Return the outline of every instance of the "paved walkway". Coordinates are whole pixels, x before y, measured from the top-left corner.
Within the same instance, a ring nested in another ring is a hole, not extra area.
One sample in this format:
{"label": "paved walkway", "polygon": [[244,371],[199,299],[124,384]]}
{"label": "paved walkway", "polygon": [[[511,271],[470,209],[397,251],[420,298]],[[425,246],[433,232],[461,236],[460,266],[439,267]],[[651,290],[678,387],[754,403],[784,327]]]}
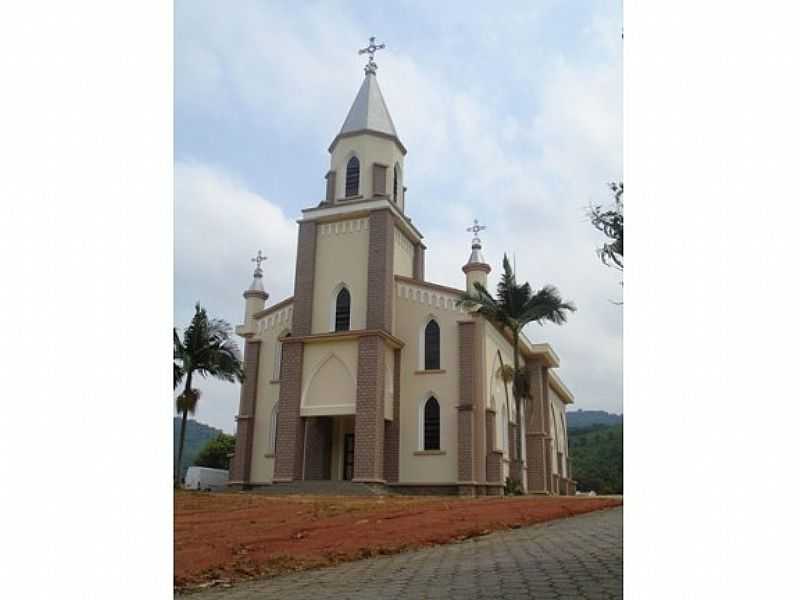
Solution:
{"label": "paved walkway", "polygon": [[183,597],[189,600],[260,600],[278,598],[287,600],[340,599],[485,599],[622,598],[622,507],[524,528],[496,533],[460,543],[438,546],[401,554],[358,561],[332,567],[242,584],[229,588],[213,589]]}

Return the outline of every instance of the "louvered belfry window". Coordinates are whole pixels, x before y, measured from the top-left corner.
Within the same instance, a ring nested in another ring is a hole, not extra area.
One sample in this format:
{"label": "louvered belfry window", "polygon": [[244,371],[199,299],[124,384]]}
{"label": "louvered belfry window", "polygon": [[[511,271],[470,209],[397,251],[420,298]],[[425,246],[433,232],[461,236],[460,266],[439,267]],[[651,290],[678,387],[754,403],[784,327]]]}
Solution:
{"label": "louvered belfry window", "polygon": [[358,195],[359,189],[359,180],[360,164],[357,157],[353,156],[347,163],[346,174],[346,185],[345,196],[348,197]]}
{"label": "louvered belfry window", "polygon": [[424,450],[440,450],[440,409],[438,401],[434,397],[430,397],[426,402],[424,409]]}
{"label": "louvered belfry window", "polygon": [[350,328],[350,303],[351,301],[349,292],[346,288],[342,288],[337,295],[336,299],[335,314],[335,331],[348,331]]}
{"label": "louvered belfry window", "polygon": [[425,370],[436,370],[440,369],[440,331],[438,323],[432,319],[426,326],[424,336]]}

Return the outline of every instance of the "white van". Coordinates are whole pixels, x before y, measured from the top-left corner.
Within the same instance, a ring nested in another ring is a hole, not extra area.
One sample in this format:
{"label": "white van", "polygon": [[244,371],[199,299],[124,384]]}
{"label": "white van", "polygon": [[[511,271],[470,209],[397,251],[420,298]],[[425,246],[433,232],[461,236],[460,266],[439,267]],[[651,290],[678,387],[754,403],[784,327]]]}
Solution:
{"label": "white van", "polygon": [[192,466],[188,468],[185,478],[184,485],[185,489],[212,491],[224,489],[229,476],[228,470],[210,468],[204,467]]}

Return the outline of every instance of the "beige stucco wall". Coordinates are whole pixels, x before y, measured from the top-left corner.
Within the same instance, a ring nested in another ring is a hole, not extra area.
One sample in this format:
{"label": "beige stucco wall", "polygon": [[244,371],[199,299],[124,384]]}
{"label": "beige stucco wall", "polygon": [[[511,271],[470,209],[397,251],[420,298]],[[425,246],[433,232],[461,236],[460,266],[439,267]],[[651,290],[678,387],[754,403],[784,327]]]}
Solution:
{"label": "beige stucco wall", "polygon": [[394,243],[394,274],[409,277],[413,277],[413,271],[414,249],[413,245],[399,228],[395,228]]}
{"label": "beige stucco wall", "polygon": [[[395,288],[395,335],[405,342],[401,359],[400,446],[399,479],[401,483],[454,483],[457,479],[458,452],[457,447],[457,415],[459,374],[458,369],[458,320],[469,319],[468,315],[454,306],[457,296],[415,285],[397,282]],[[430,395],[435,396],[440,406],[440,447],[444,454],[426,455],[415,455],[422,447],[419,412]],[[425,374],[417,372],[420,365],[420,337],[430,317],[436,318],[440,327],[440,346],[441,372]]]}
{"label": "beige stucco wall", "polygon": [[348,340],[333,340],[305,345],[303,361],[302,390],[300,410],[302,416],[313,416],[355,414],[357,363],[358,345],[355,339]]}
{"label": "beige stucco wall", "polygon": [[272,481],[274,462],[272,455],[271,422],[272,412],[278,401],[279,391],[279,358],[280,346],[277,339],[291,330],[292,306],[289,305],[257,321],[255,325],[256,333],[253,339],[261,341],[259,357],[259,366],[253,447],[251,461],[251,481],[255,483],[268,483]]}
{"label": "beige stucco wall", "polygon": [[[393,187],[394,169],[395,163],[399,163],[402,174],[403,166],[403,155],[395,142],[389,139],[372,135],[366,134],[339,139],[331,154],[331,170],[336,171],[336,199],[345,198],[346,166],[348,161],[354,155],[358,157],[360,165],[359,195],[368,198],[373,197],[372,165],[376,163],[387,166],[386,184],[387,188],[387,194],[391,195]],[[400,191],[398,204],[403,211],[403,195]]]}
{"label": "beige stucco wall", "polygon": [[369,238],[368,217],[318,224],[317,231],[312,320],[312,333],[325,333],[333,330],[332,318],[336,295],[342,283],[347,286],[351,297],[351,317],[350,330],[364,329],[366,321],[367,278],[367,263]]}

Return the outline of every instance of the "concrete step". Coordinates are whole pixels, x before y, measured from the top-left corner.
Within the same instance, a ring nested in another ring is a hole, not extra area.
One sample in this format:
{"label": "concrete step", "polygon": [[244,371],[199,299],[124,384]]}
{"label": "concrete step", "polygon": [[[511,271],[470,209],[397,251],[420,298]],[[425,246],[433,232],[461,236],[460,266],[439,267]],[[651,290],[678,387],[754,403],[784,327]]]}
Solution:
{"label": "concrete step", "polygon": [[253,488],[252,492],[270,495],[293,495],[350,496],[373,496],[386,495],[390,493],[384,486],[359,483],[355,483],[348,481],[310,480],[287,483],[281,483]]}

